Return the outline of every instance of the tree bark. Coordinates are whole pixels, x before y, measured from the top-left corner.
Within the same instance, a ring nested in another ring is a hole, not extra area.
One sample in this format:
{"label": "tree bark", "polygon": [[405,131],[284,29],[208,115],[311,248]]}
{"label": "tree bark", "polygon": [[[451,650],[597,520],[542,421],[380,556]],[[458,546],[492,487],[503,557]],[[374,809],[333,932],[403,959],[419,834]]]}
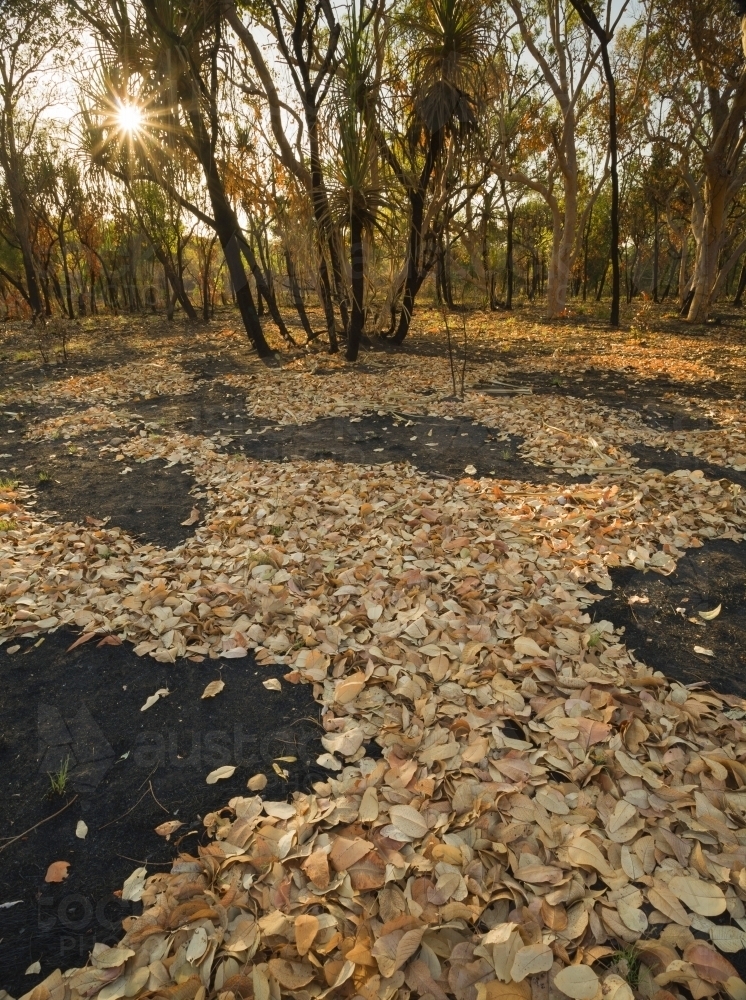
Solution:
{"label": "tree bark", "polygon": [[362,221],[354,210],[351,214],[350,241],[350,252],[352,295],[352,311],[349,329],[346,357],[348,361],[353,362],[357,360],[364,322],[364,259],[363,228]]}
{"label": "tree bark", "polygon": [[398,327],[392,342],[400,345],[407,336],[413,312],[415,298],[425,276],[421,274],[420,261],[425,195],[443,143],[442,129],[430,134],[425,162],[417,187],[408,191],[410,206],[410,220],[407,259],[407,267],[402,304]]}
{"label": "tree bark", "polygon": [[284,246],[284,254],[290,289],[294,305],[304,330],[309,340],[314,339],[314,334],[307,313],[298,281],[295,266],[290,252],[287,246]]}

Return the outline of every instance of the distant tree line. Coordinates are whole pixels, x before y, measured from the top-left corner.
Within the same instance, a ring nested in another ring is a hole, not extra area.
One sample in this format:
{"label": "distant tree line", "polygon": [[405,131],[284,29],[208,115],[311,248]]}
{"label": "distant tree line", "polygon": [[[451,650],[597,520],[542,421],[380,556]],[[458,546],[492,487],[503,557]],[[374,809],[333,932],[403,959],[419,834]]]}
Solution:
{"label": "distant tree line", "polygon": [[583,0],[292,0],[6,0],[0,25],[0,303],[6,317],[83,316],[100,312],[181,311],[191,320],[209,320],[217,306],[235,303],[252,346],[263,356],[270,353],[261,318],[266,315],[287,342],[320,337],[354,361],[363,337],[375,334],[403,343],[423,293],[454,309],[467,303],[505,311],[524,301],[541,302],[549,318],[563,315],[571,299],[607,301],[615,291],[628,302],[641,294],[674,304],[691,323],[706,322],[719,298],[742,302],[745,291],[746,67],[739,14],[728,0],[616,0],[603,6]]}

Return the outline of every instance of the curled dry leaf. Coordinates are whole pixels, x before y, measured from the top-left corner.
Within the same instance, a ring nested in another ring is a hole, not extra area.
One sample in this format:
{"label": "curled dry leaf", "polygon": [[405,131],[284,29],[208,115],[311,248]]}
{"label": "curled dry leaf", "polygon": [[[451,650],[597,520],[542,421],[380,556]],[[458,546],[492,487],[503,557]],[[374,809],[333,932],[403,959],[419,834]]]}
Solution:
{"label": "curled dry leaf", "polygon": [[190,526],[198,522],[200,517],[200,512],[198,508],[194,507],[191,512],[189,517],[185,521],[180,522],[182,526]]}
{"label": "curled dry leaf", "polygon": [[170,693],[169,689],[165,688],[160,688],[153,694],[149,696],[141,707],[141,711],[145,711],[154,705],[162,697],[167,697]]}
{"label": "curled dry leaf", "polygon": [[722,604],[718,604],[717,607],[709,611],[699,611],[698,616],[704,620],[709,621],[713,620],[718,617],[722,609]]}
{"label": "curled dry leaf", "polygon": [[88,826],[82,819],[77,822],[75,832],[75,836],[80,839],[85,839],[88,833]]}
{"label": "curled dry leaf", "polygon": [[262,683],[265,689],[273,691],[282,691],[282,686],[280,680],[276,678],[270,678],[263,681]]}
{"label": "curled dry leaf", "polygon": [[184,825],[182,822],[174,819],[159,824],[154,830],[156,834],[163,837],[168,841],[173,834]]}
{"label": "curled dry leaf", "polygon": [[247,783],[247,788],[252,791],[261,791],[267,786],[267,778],[265,774],[261,773],[257,773],[250,778]]}

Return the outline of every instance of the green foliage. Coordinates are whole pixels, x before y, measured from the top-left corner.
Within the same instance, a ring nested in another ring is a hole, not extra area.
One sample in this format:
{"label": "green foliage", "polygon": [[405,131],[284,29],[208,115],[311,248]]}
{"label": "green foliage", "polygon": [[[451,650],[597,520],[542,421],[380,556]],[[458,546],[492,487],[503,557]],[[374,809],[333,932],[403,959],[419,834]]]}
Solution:
{"label": "green foliage", "polygon": [[67,790],[69,778],[69,766],[70,758],[67,756],[57,772],[48,772],[50,783],[49,796],[55,795],[63,796]]}

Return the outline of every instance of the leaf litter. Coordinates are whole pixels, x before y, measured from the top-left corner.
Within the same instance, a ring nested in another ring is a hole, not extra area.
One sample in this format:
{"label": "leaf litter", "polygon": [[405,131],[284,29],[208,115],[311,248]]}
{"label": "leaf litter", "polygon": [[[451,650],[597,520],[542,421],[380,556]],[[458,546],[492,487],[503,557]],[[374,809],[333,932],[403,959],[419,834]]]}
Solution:
{"label": "leaf litter", "polygon": [[[188,465],[207,496],[208,511],[195,536],[171,551],[139,543],[114,526],[56,524],[36,514],[23,487],[3,490],[17,526],[2,536],[0,641],[32,637],[65,624],[136,643],[136,652],[163,662],[253,654],[260,665],[286,664],[288,683],[310,682],[323,711],[328,778],[288,804],[248,794],[203,817],[209,841],[195,856],[180,854],[170,873],[132,872],[121,897],[143,903],[143,914],[125,919],[125,938],[114,948],[96,944],[87,968],[55,972],[26,996],[31,1000],[157,996],[174,1000],[350,997],[479,1000],[631,999],[627,953],[639,964],[635,994],[647,1000],[724,995],[746,1000],[746,986],[727,957],[746,946],[746,701],[669,681],[640,662],[608,621],[591,621],[592,584],[610,590],[609,568],[623,565],[670,574],[683,551],[714,537],[741,539],[745,518],[739,487],[694,473],[641,472],[623,449],[638,434],[653,433],[628,412],[609,422],[601,407],[548,397],[505,401],[476,395],[462,403],[417,401],[422,380],[396,397],[372,399],[363,380],[354,392],[340,393],[330,412],[365,413],[380,403],[396,420],[422,409],[462,414],[524,437],[525,456],[595,479],[591,485],[555,488],[485,478],[456,481],[423,476],[409,465],[340,467],[332,462],[261,463],[223,454],[215,441],[185,434],[148,433],[121,446],[128,460]],[[293,421],[314,419],[309,392],[286,381],[282,403],[271,372],[256,404]],[[733,434],[720,464],[737,463]],[[267,778],[254,774],[246,790],[261,793]],[[132,396],[112,389],[105,402],[119,404]],[[428,386],[441,376],[416,362]],[[380,760],[366,755],[372,740],[382,749]],[[156,831],[170,837],[177,820]]]}

